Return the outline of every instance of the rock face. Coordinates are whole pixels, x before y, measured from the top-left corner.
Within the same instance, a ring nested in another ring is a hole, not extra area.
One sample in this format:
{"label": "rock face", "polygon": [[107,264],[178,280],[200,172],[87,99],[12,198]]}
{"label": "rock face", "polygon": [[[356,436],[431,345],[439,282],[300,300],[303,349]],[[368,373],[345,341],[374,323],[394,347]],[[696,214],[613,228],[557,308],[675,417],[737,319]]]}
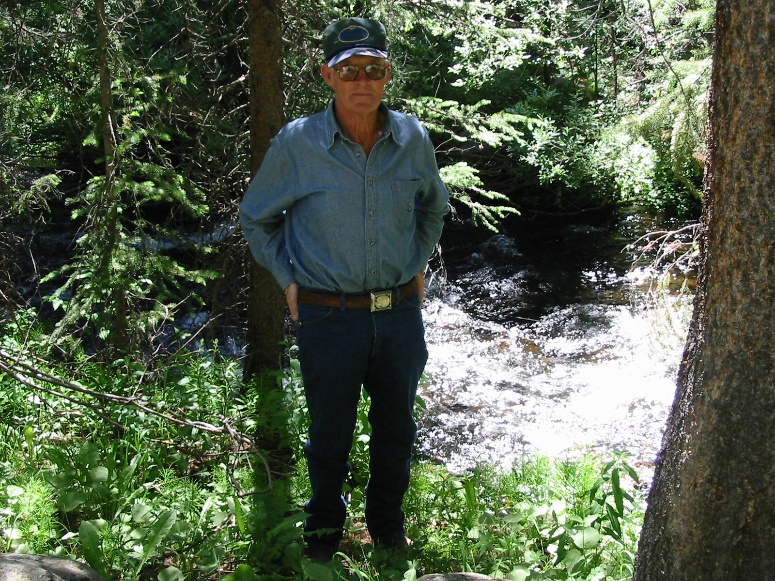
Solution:
{"label": "rock face", "polygon": [[0,554],[0,581],[105,581],[103,577],[92,568],[85,564],[62,558],[37,555],[13,554]]}
{"label": "rock face", "polygon": [[[103,577],[92,568],[86,564],[62,558],[36,555],[14,554],[0,554],[0,581],[106,581]],[[417,581],[489,581],[494,578],[483,575],[471,573],[453,573],[449,574],[431,574],[420,577]]]}
{"label": "rock face", "polygon": [[[453,573],[449,574],[429,574],[421,577],[416,581],[488,581],[494,579],[491,577],[473,573]],[[1,578],[0,581],[4,581]]]}

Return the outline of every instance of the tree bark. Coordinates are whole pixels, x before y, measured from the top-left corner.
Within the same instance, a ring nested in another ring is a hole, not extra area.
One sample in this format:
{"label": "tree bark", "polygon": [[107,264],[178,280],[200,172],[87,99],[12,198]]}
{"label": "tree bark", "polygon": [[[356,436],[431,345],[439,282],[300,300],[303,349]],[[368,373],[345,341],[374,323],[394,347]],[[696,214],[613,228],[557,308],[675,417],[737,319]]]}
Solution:
{"label": "tree bark", "polygon": [[700,275],[693,317],[678,380],[678,389],[659,458],[638,551],[634,581],[695,581],[744,579],[775,580],[775,447],[770,443],[775,425],[775,292],[775,158],[772,151],[775,133],[775,3],[771,0],[718,0],[710,105],[710,119]]}
{"label": "tree bark", "polygon": [[[250,118],[251,175],[255,174],[260,166],[269,147],[270,141],[282,126],[284,102],[282,74],[283,73],[281,0],[249,0],[250,66]],[[282,291],[270,273],[250,258],[250,287],[248,311],[248,352],[243,373],[247,379],[267,369],[277,369],[280,364],[283,350],[285,307]]]}

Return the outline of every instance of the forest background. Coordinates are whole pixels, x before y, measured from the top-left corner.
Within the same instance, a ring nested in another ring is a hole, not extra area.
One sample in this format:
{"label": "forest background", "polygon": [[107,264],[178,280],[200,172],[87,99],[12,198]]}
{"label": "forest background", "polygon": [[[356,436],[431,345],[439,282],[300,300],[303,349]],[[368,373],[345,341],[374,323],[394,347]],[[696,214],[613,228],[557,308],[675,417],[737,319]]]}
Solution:
{"label": "forest background", "polygon": [[[0,299],[2,303],[0,359],[2,550],[65,554],[85,559],[111,579],[218,578],[250,562],[251,573],[328,578],[287,547],[298,547],[298,514],[285,505],[306,494],[301,483],[276,484],[299,466],[304,417],[293,353],[272,372],[243,385],[237,346],[244,344],[249,258],[236,226],[237,207],[249,178],[248,13],[244,2],[41,0],[0,4],[0,222]],[[432,133],[442,174],[452,194],[453,218],[493,229],[511,227],[520,220],[610,219],[630,212],[691,219],[700,213],[714,6],[709,0],[518,0],[493,2],[421,1],[283,3],[284,117],[291,119],[323,108],[330,96],[320,77],[320,32],[331,20],[355,14],[380,18],[390,31],[394,77],[388,89],[388,104],[419,117]],[[591,478],[586,466],[574,466],[576,491],[588,501],[567,509],[568,520],[535,527],[542,502],[512,512],[504,530],[489,521],[487,503],[514,497],[515,484],[496,477],[458,478],[429,471],[421,480],[449,493],[434,498],[451,513],[424,517],[448,532],[435,557],[427,551],[424,563],[396,565],[398,578],[440,564],[517,578],[600,578],[600,569],[618,568],[621,579],[631,570],[622,525],[631,495],[619,483],[629,466],[615,458]],[[523,480],[536,473],[567,482],[568,467],[548,468],[538,459],[519,473]],[[500,543],[522,543],[522,550],[486,547],[485,524],[503,532]],[[608,547],[590,529],[620,546],[613,560]],[[369,559],[349,567],[368,576]],[[483,479],[493,484],[487,493],[472,486]],[[253,495],[271,484],[275,494]]]}

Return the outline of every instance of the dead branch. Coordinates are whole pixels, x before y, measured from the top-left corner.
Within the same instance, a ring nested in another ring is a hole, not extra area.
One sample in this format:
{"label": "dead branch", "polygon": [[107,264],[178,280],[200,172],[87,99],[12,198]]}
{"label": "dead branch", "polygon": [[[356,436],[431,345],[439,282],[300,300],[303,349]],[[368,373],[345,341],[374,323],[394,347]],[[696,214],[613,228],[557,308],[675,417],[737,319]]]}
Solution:
{"label": "dead branch", "polygon": [[[21,384],[39,393],[60,398],[91,410],[110,425],[123,430],[123,426],[103,412],[97,402],[132,407],[177,426],[188,427],[217,435],[226,436],[232,441],[232,447],[220,454],[254,456],[259,458],[264,468],[268,484],[265,489],[252,492],[256,494],[266,492],[272,489],[272,478],[268,462],[264,455],[258,450],[250,437],[234,427],[230,419],[219,414],[220,426],[205,421],[192,421],[183,415],[183,410],[162,412],[146,401],[136,396],[129,397],[95,391],[87,388],[79,383],[62,379],[28,362],[19,354],[15,354],[5,349],[0,349],[0,370],[17,380]],[[74,394],[79,394],[96,401],[89,401]],[[236,479],[232,478],[232,483],[239,489]],[[186,451],[184,446],[176,446],[179,450]],[[61,392],[49,386],[62,388]]]}

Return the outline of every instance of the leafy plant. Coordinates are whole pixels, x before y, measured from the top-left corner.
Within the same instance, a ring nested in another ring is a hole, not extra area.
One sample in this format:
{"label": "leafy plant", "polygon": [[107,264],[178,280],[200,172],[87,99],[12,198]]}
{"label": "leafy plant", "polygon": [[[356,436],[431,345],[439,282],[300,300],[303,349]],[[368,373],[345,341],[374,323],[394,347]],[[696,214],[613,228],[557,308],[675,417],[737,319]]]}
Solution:
{"label": "leafy plant", "polygon": [[[240,403],[232,398],[231,389],[239,375],[234,361],[221,365],[193,354],[168,359],[165,373],[144,377],[136,364],[105,366],[90,363],[80,366],[81,384],[57,377],[66,367],[41,369],[41,360],[30,355],[12,354],[13,336],[6,335],[0,354],[0,401],[7,401],[7,413],[17,424],[15,440],[19,446],[0,448],[0,494],[7,509],[0,515],[2,544],[8,549],[72,555],[84,559],[110,579],[142,579],[154,571],[162,579],[183,579],[183,571],[206,575],[221,571],[231,552],[247,554],[250,506],[240,494],[250,483],[253,472],[238,448],[245,443],[232,428],[223,439],[206,419],[208,414],[240,416]],[[100,406],[90,405],[89,395],[104,398]],[[58,385],[59,392],[44,388],[40,381]],[[145,400],[134,399],[141,384]],[[30,335],[17,323],[21,337]],[[49,413],[39,414],[38,406],[44,405]],[[28,349],[45,349],[30,342]],[[8,398],[16,392],[27,397]],[[162,414],[154,406],[167,406]]]}
{"label": "leafy plant", "polygon": [[410,504],[409,515],[422,525],[411,530],[425,541],[423,566],[433,569],[444,567],[476,572],[511,579],[624,579],[631,572],[642,510],[638,494],[634,489],[634,479],[625,487],[623,474],[630,480],[636,475],[621,456],[601,466],[592,457],[572,462],[554,462],[539,458],[526,461],[507,476],[482,468],[465,477],[442,476],[439,480],[424,472],[410,498],[419,505]]}
{"label": "leafy plant", "polygon": [[6,483],[0,494],[4,508],[0,510],[0,523],[2,523],[4,552],[18,552],[45,553],[54,549],[57,544],[62,529],[56,518],[56,509],[53,501],[54,491],[39,475],[25,475],[12,484],[8,484],[6,479],[0,479],[0,484]]}

